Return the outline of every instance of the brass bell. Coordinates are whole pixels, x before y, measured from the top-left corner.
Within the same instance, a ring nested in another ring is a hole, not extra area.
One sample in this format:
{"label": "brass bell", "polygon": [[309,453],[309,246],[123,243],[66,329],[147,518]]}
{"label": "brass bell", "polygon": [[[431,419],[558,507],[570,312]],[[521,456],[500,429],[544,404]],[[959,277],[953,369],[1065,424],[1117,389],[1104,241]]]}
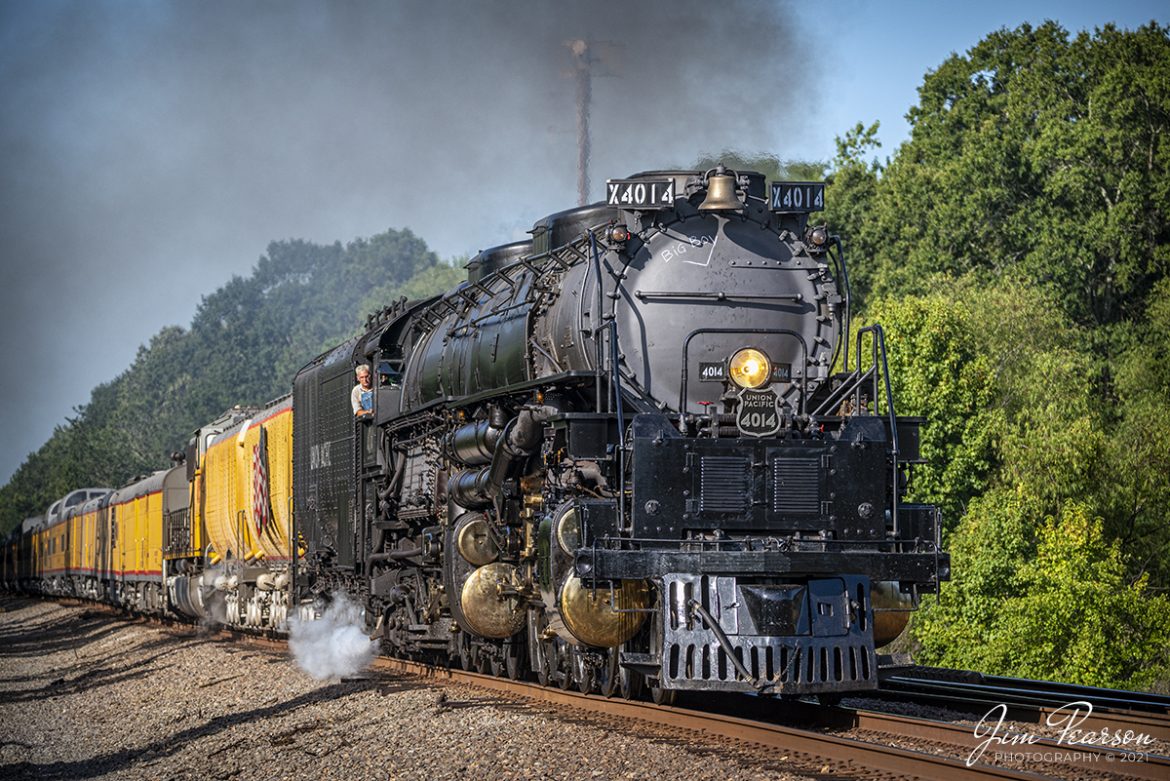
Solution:
{"label": "brass bell", "polygon": [[723,166],[718,166],[707,178],[707,196],[698,208],[701,212],[738,211],[742,209],[744,205],[737,195],[737,182],[735,176],[727,173]]}

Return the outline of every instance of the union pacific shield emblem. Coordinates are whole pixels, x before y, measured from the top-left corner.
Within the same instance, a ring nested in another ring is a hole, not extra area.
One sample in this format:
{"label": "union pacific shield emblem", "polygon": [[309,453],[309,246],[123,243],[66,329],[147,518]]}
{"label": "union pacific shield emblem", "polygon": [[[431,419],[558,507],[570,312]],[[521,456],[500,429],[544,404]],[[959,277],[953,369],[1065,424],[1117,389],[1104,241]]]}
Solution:
{"label": "union pacific shield emblem", "polygon": [[744,389],[740,394],[736,417],[737,428],[743,435],[761,438],[776,434],[781,429],[781,417],[779,409],[779,399],[776,393],[770,389],[761,391],[757,390]]}

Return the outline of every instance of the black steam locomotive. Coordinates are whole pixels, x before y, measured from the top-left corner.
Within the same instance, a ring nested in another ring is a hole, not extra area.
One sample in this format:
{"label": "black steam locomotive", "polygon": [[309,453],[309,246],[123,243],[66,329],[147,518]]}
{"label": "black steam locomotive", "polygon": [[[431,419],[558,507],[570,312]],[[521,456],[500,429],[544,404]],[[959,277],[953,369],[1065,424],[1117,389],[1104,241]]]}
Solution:
{"label": "black steam locomotive", "polygon": [[[387,652],[630,697],[644,684],[660,702],[685,689],[754,691],[785,695],[869,689],[877,684],[877,648],[900,633],[919,596],[949,576],[936,507],[901,502],[918,450],[919,420],[895,416],[880,326],[861,329],[850,346],[848,279],[839,241],[808,218],[823,207],[823,184],[780,182],[718,168],[706,172],[654,171],[607,183],[607,201],[551,215],[534,225],[531,239],[480,252],[470,263],[467,283],[431,301],[396,304],[370,318],[367,332],[317,358],[297,375],[294,386],[294,537],[302,551],[292,581],[302,603],[342,591],[356,597]],[[349,404],[355,365],[374,367],[373,413],[355,417]]]}

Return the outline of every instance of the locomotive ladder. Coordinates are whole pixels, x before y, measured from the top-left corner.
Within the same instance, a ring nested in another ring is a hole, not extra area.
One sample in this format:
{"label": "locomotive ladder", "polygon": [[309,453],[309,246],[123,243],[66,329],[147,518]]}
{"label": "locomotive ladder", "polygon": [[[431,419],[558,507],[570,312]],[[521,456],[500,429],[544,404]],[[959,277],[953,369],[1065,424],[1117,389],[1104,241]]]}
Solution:
{"label": "locomotive ladder", "polygon": [[[900,535],[898,484],[898,470],[900,454],[896,416],[891,387],[883,329],[878,323],[858,329],[855,344],[855,367],[838,387],[812,413],[812,417],[833,414],[832,410],[847,398],[852,398],[854,410],[859,414],[864,413],[863,398],[873,402],[873,416],[880,416],[880,400],[884,397],[891,442],[892,519],[895,536]],[[862,347],[868,334],[870,345],[869,368],[862,370]],[[869,391],[864,397],[863,391]]]}

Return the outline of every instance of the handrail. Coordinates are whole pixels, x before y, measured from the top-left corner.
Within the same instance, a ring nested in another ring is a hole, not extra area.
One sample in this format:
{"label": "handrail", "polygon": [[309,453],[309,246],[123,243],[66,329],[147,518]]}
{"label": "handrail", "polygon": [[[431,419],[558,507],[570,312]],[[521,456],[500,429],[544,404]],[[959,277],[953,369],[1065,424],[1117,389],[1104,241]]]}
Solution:
{"label": "handrail", "polygon": [[844,291],[844,299],[845,309],[843,335],[844,370],[848,372],[849,348],[849,337],[851,329],[852,308],[851,299],[851,292],[844,250],[839,236],[832,236],[833,243],[836,248]]}
{"label": "handrail", "polygon": [[[864,334],[871,334],[872,386],[872,395],[874,406],[874,415],[878,415],[878,395],[879,389],[877,368],[879,355],[881,360],[881,375],[884,385],[892,448],[890,452],[892,476],[891,488],[892,498],[892,524],[895,537],[900,536],[898,469],[900,453],[896,417],[889,375],[887,356],[884,340],[884,332],[879,323],[859,329],[857,333],[856,352],[857,367],[861,367],[862,346]],[[860,383],[855,390],[857,396],[855,400],[860,409]]]}
{"label": "handrail", "polygon": [[604,346],[602,342],[602,333],[604,282],[601,271],[600,259],[595,234],[591,229],[588,234],[592,265],[590,269],[595,276],[596,294],[595,310],[592,318],[593,322],[592,335],[594,340],[596,377],[595,384],[595,409],[599,414],[602,410],[602,391],[604,383]]}
{"label": "handrail", "polygon": [[625,435],[625,423],[620,372],[618,368],[619,359],[618,328],[616,319],[612,319],[606,325],[610,330],[610,370],[614,400],[614,408],[617,418],[618,456],[618,528],[625,530],[625,493],[626,467],[625,448],[626,444]]}
{"label": "handrail", "polygon": [[846,377],[838,387],[830,393],[817,409],[810,414],[811,418],[832,413],[827,411],[850,394],[854,393],[858,386],[869,380],[873,369],[862,372],[858,369],[854,369]]}

